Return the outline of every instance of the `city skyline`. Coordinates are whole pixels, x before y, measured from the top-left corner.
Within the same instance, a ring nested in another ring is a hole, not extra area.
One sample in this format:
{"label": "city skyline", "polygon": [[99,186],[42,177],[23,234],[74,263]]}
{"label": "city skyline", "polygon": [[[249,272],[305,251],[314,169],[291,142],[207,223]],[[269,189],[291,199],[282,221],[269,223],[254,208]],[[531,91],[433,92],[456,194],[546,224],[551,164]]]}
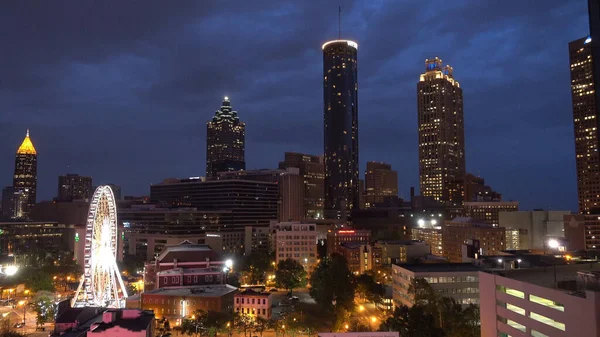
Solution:
{"label": "city skyline", "polygon": [[[54,198],[57,175],[76,172],[100,182],[112,181],[122,186],[126,195],[149,194],[149,185],[165,178],[203,175],[205,164],[205,124],[214,111],[214,102],[227,94],[234,101],[247,126],[247,168],[275,168],[286,150],[322,155],[321,44],[337,35],[337,26],[331,18],[337,11],[337,3],[328,7],[308,2],[300,7],[278,4],[245,17],[242,13],[252,11],[243,4],[233,7],[172,8],[165,20],[172,24],[168,29],[145,29],[159,24],[164,14],[151,5],[143,9],[135,28],[121,21],[111,28],[111,20],[69,20],[83,14],[83,9],[40,7],[24,16],[24,9],[6,9],[7,18],[2,24],[4,29],[17,32],[6,43],[17,47],[1,57],[6,66],[7,75],[0,84],[1,131],[5,136],[0,149],[2,163],[11,163],[25,128],[30,128],[39,154],[39,201]],[[360,42],[360,178],[368,161],[389,162],[399,174],[399,195],[407,199],[410,186],[418,187],[418,169],[415,76],[421,73],[423,59],[437,56],[460,70],[460,85],[464,88],[467,171],[481,176],[508,199],[519,200],[523,208],[577,209],[572,115],[569,84],[568,42],[588,34],[586,3],[548,2],[547,7],[487,5],[453,4],[447,9],[437,7],[438,15],[418,2],[387,5],[342,3],[342,36]],[[0,166],[0,183],[10,185],[12,165]],[[456,25],[451,13],[484,13]],[[256,30],[223,29],[238,19]],[[123,11],[124,22],[141,8],[110,8]],[[231,50],[230,45],[252,47],[247,56]],[[279,28],[276,33],[260,22],[271,19]],[[402,24],[394,22],[399,14],[415,19]],[[56,23],[39,19],[41,14],[56,18]],[[103,51],[90,47],[99,38]],[[203,11],[213,18],[204,20],[199,17]],[[96,13],[106,18],[108,7]]]}

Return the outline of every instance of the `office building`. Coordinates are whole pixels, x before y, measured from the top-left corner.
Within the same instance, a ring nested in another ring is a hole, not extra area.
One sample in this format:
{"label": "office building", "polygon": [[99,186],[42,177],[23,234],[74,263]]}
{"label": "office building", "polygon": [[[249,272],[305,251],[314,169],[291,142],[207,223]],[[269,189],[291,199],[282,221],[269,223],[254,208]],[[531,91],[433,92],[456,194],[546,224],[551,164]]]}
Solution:
{"label": "office building", "polygon": [[268,226],[272,220],[277,220],[279,192],[278,184],[274,182],[255,181],[242,179],[204,180],[197,178],[166,180],[161,183],[151,185],[151,201],[156,202],[161,202],[173,207],[193,207],[205,211],[230,211],[232,226]]}
{"label": "office building", "polygon": [[397,199],[398,195],[398,176],[396,171],[393,171],[390,164],[378,162],[367,162],[367,166],[365,174],[365,186],[366,190],[365,205],[367,208],[382,204],[387,200],[395,198]]}
{"label": "office building", "polygon": [[469,217],[494,226],[495,227],[499,227],[499,212],[511,212],[518,211],[518,207],[519,203],[516,201],[480,201],[478,202],[464,202],[463,206],[464,210],[464,216]]}
{"label": "office building", "polygon": [[221,108],[216,111],[215,115],[211,121],[207,123],[207,139],[206,162],[206,177],[212,177],[216,176],[218,172],[245,170],[245,123],[240,121],[236,111],[233,110],[229,98],[225,97],[223,102]]}
{"label": "office building", "polygon": [[2,190],[2,217],[0,217],[4,220],[8,220],[13,218],[14,212],[14,190],[13,186],[5,186]]}
{"label": "office building", "polygon": [[94,190],[92,188],[92,177],[81,176],[77,174],[66,174],[58,177],[58,186],[57,201],[62,201],[85,200],[90,198]]}
{"label": "office building", "polygon": [[480,302],[481,336],[524,336],[547,337],[586,336],[600,336],[600,325],[598,319],[600,312],[600,290],[597,285],[600,270],[597,263],[592,264],[577,264],[556,266],[552,268],[544,267],[483,272],[479,272],[479,290],[483,295]]}
{"label": "office building", "polygon": [[323,44],[324,116],[324,125],[325,211],[325,218],[346,218],[352,209],[359,208],[359,163],[358,108],[357,43],[349,40],[334,40]]}
{"label": "office building", "polygon": [[339,248],[343,243],[351,243],[365,245],[371,245],[371,230],[347,229],[335,229],[327,232],[327,256],[336,253],[340,253]]}
{"label": "office building", "polygon": [[[570,215],[571,211],[558,211],[534,210],[532,211],[521,211],[499,212],[499,227],[518,231],[518,235],[519,249],[526,249],[543,250],[549,238],[564,237],[564,215]],[[510,249],[508,245],[507,240],[507,249]]]}
{"label": "office building", "polygon": [[237,288],[227,284],[218,285],[156,289],[144,292],[127,299],[127,303],[134,302],[140,302],[141,309],[153,311],[157,319],[166,319],[173,327],[181,324],[182,320],[190,317],[199,310],[229,313],[233,311],[234,297],[237,292]]}
{"label": "office building", "polygon": [[299,168],[290,167],[285,169],[271,169],[251,170],[237,171],[219,172],[217,176],[218,180],[236,179],[277,183],[278,189],[278,217],[279,221],[301,221],[304,217],[304,181],[299,172]]}
{"label": "office building", "polygon": [[338,253],[343,256],[346,260],[348,268],[353,275],[359,275],[371,270],[380,270],[383,263],[382,252],[381,247],[365,244],[347,242],[341,244],[338,248]]}
{"label": "office building", "polygon": [[413,227],[411,230],[411,236],[412,240],[422,241],[429,245],[431,249],[431,254],[439,256],[443,256],[443,244],[442,231],[441,226],[437,226],[433,227]]}
{"label": "office building", "polygon": [[506,249],[506,236],[505,229],[493,226],[471,218],[457,218],[451,221],[446,221],[442,229],[442,236],[443,240],[442,244],[443,256],[447,258],[450,262],[457,263],[463,262],[462,246],[470,240],[475,240],[479,241],[481,250],[479,255],[496,255],[497,253]]}
{"label": "office building", "polygon": [[18,219],[28,219],[31,211],[34,207],[36,203],[37,181],[37,153],[29,136],[29,131],[28,129],[25,138],[16,153],[14,174],[13,178],[14,198],[14,211],[13,218]]}
{"label": "office building", "polygon": [[567,244],[567,249],[571,251],[584,250],[596,250],[600,249],[600,216],[596,215],[564,215],[564,234]]}
{"label": "office building", "polygon": [[392,270],[393,292],[393,301],[395,306],[405,305],[410,307],[415,304],[413,296],[408,293],[411,282],[415,279],[423,279],[440,295],[454,298],[458,304],[465,306],[471,304],[479,304],[479,294],[478,273],[480,269],[471,263],[436,263],[432,264],[392,264]]}
{"label": "office building", "polygon": [[280,262],[287,259],[294,259],[305,267],[307,273],[311,273],[317,263],[317,237],[316,224],[308,224],[296,222],[272,222],[271,227],[272,239],[274,244],[276,263]]}
{"label": "office building", "polygon": [[270,244],[270,227],[246,226],[244,232],[244,254],[249,255],[255,252],[260,252],[269,253],[273,250]]}
{"label": "office building", "polygon": [[285,169],[293,167],[299,169],[299,173],[304,182],[304,209],[305,213],[304,217],[307,219],[319,219],[323,218],[324,200],[324,170],[323,157],[313,155],[291,152],[285,152],[284,161],[279,163],[279,169]]}
{"label": "office building", "polygon": [[[120,200],[122,199],[122,195],[121,197],[122,191],[121,186],[112,183],[106,184],[104,184],[112,189],[115,200],[119,201]],[[94,192],[97,187],[97,186],[93,188]]]}
{"label": "office building", "polygon": [[464,198],[464,202],[479,202],[502,201],[502,195],[494,190],[489,186],[485,184],[484,178],[467,173],[465,177]]}
{"label": "office building", "polygon": [[463,201],[465,170],[465,153],[463,103],[462,89],[453,76],[453,68],[449,66],[442,66],[442,60],[437,58],[425,60],[426,71],[420,75],[420,80],[417,85],[418,97],[418,130],[420,190],[422,196],[432,197],[437,201],[459,206]]}
{"label": "office building", "polygon": [[379,240],[373,245],[381,249],[381,253],[383,264],[390,265],[393,263],[409,263],[431,254],[431,248],[429,244],[423,241],[407,240]]}
{"label": "office building", "polygon": [[258,292],[251,289],[246,289],[246,290],[239,292],[234,295],[234,304],[235,312],[248,317],[254,321],[258,316],[267,320],[271,319],[272,313],[272,297],[270,292]]}
{"label": "office building", "polygon": [[594,83],[594,64],[592,56],[592,47],[594,43],[588,36],[569,43],[569,50],[573,115],[575,144],[576,164],[578,189],[579,211],[582,215],[593,213],[596,208],[600,207],[600,155],[598,151],[598,113]]}

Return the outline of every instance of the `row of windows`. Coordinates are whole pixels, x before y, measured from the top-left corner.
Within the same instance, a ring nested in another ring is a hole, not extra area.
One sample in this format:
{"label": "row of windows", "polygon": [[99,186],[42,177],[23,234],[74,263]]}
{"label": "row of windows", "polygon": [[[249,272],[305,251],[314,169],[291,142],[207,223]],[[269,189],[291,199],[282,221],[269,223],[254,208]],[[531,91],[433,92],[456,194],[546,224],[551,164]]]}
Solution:
{"label": "row of windows", "polygon": [[[241,304],[257,304],[261,304],[261,299],[249,298],[245,301],[245,297],[241,297]],[[240,304],[240,297],[236,297],[236,304]],[[262,304],[264,305],[266,304],[266,300],[264,297],[262,300]],[[255,302],[256,299],[256,303]]]}

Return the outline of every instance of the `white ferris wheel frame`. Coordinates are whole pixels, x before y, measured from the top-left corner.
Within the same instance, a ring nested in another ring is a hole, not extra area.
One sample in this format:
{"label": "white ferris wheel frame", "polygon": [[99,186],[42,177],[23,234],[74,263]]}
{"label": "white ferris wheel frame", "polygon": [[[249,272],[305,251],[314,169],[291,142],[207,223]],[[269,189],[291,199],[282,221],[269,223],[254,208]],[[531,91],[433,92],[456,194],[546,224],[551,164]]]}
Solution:
{"label": "white ferris wheel frame", "polygon": [[128,296],[116,262],[118,235],[116,203],[112,189],[108,185],[98,186],[93,195],[87,217],[84,256],[84,272],[73,301],[73,306],[92,306],[120,308],[124,306],[124,300]]}

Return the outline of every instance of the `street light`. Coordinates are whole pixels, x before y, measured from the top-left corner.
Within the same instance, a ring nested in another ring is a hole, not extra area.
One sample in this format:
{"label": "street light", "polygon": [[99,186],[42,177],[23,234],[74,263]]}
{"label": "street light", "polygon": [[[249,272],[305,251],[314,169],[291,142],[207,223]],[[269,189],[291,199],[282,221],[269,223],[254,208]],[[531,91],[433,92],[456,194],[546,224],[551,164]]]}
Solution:
{"label": "street light", "polygon": [[360,305],[359,307],[359,311],[361,311],[361,312],[365,310],[363,309],[365,309],[363,305]]}
{"label": "street light", "polygon": [[373,323],[374,325],[377,321],[376,317],[372,316],[370,321],[371,323],[371,330],[373,330]]}
{"label": "street light", "polygon": [[19,301],[18,304],[23,306],[23,325],[25,325],[26,321],[26,305],[25,307],[26,301]]}
{"label": "street light", "polygon": [[5,268],[4,273],[8,276],[13,276],[17,273],[18,269],[18,267],[14,265],[10,265]]}
{"label": "street light", "polygon": [[560,243],[559,244],[558,240],[554,239],[550,239],[548,242],[548,246],[553,249],[557,249],[559,247]]}
{"label": "street light", "polygon": [[425,223],[426,222],[422,219],[419,219],[417,222],[419,226],[419,227],[423,227]]}

